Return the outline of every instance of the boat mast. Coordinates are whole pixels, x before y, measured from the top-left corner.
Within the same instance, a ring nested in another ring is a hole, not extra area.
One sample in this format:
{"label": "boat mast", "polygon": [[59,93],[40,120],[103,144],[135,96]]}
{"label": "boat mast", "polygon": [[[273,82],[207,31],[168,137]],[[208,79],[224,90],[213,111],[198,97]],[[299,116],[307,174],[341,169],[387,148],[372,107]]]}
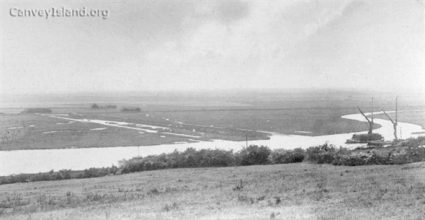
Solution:
{"label": "boat mast", "polygon": [[398,96],[396,96],[395,99],[395,123],[399,122],[397,120],[397,119],[398,111],[397,113],[398,108],[397,110],[398,106]]}
{"label": "boat mast", "polygon": [[362,116],[365,118],[369,125],[369,127],[368,134],[371,135],[372,133],[373,127],[373,123],[360,108],[361,107],[357,107]]}
{"label": "boat mast", "polygon": [[396,96],[395,112],[395,123],[393,124],[394,130],[394,134],[396,142],[398,138],[397,137],[397,132],[398,116],[398,97]]}
{"label": "boat mast", "polygon": [[374,124],[374,99],[372,96],[372,111],[371,116],[372,128]]}

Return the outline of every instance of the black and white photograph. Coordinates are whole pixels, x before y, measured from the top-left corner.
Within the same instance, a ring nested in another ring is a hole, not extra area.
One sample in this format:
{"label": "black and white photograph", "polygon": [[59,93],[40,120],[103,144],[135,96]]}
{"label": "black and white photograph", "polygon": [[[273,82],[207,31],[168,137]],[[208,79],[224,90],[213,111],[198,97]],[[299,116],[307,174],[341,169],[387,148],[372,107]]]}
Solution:
{"label": "black and white photograph", "polygon": [[161,220],[340,220],[425,220],[425,0],[37,0],[0,0],[0,220]]}

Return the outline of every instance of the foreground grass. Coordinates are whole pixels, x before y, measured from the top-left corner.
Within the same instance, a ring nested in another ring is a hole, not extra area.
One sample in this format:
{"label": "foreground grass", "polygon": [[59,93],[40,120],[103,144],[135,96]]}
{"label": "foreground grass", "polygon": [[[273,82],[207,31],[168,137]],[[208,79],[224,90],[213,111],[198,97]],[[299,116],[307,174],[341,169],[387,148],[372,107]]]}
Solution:
{"label": "foreground grass", "polygon": [[110,176],[91,179],[71,180],[4,185],[0,186],[0,219],[274,219],[425,219],[425,163],[417,163],[405,165],[382,166],[343,167],[328,165],[296,164],[215,168],[177,169],[152,171],[116,176]]}

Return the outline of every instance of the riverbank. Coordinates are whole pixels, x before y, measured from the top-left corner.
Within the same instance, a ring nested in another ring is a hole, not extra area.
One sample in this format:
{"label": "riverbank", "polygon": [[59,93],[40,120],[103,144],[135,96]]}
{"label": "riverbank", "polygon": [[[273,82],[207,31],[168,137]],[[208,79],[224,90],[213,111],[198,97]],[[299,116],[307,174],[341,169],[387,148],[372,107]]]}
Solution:
{"label": "riverbank", "polygon": [[425,217],[424,209],[425,203],[425,179],[422,175],[425,171],[425,163],[417,163],[404,165],[347,167],[301,163],[297,164],[273,165],[220,168],[195,168],[164,170],[88,179],[6,185],[0,186],[0,219],[20,220],[25,219],[109,219],[239,219],[420,219]]}
{"label": "riverbank", "polygon": [[[127,159],[138,156],[147,156],[173,152],[174,150],[183,151],[189,148],[193,148],[197,150],[206,149],[215,149],[239,151],[248,143],[244,141],[212,140],[214,141],[202,141],[191,143],[177,143],[146,146],[133,146],[90,148],[32,150],[0,151],[0,161],[2,161],[2,166],[0,166],[0,176],[23,173],[30,173],[47,172],[51,170],[60,170],[64,169],[79,170],[83,170],[92,167],[109,167],[113,165],[117,166],[120,160]],[[307,148],[311,146],[317,146],[325,143],[353,148],[364,145],[364,144],[347,146],[345,143],[347,139],[351,138],[354,133],[346,133],[330,135],[313,136],[295,135],[287,135],[272,133],[269,140],[249,140],[249,145],[267,146],[272,149],[284,149]],[[392,125],[388,120],[377,119],[374,121],[382,126],[376,131],[383,135],[386,140],[390,140],[393,138]],[[418,125],[406,123],[399,123],[400,130],[403,130],[403,137],[419,136],[414,132],[423,131],[422,127]],[[361,123],[366,120],[359,114],[342,115],[343,120]],[[105,132],[111,128],[104,130],[88,131],[88,133],[93,132]],[[121,139],[125,140],[127,136],[122,136],[114,139]],[[78,123],[82,125],[91,123]],[[97,155],[94,159],[92,155]],[[113,127],[113,129],[121,129]],[[164,139],[156,137],[156,139]]]}
{"label": "riverbank", "polygon": [[0,176],[0,184],[26,183],[28,182],[91,178],[113,175],[120,175],[128,173],[156,170],[182,168],[215,167],[243,166],[273,164],[299,163],[303,162],[321,164],[328,164],[348,166],[375,165],[386,165],[403,164],[425,161],[425,137],[405,140],[387,147],[378,147],[358,148],[351,150],[344,148],[336,148],[335,146],[326,144],[307,148],[306,150],[299,148],[292,150],[278,149],[272,150],[265,146],[261,146],[251,145],[237,152],[214,149],[208,149],[198,150],[191,148],[187,149],[183,152],[176,151],[166,154],[152,155],[145,157],[137,157],[127,160],[121,161],[119,167],[115,166],[102,168],[91,168],[80,171],[64,170],[33,174],[24,174],[4,176]]}

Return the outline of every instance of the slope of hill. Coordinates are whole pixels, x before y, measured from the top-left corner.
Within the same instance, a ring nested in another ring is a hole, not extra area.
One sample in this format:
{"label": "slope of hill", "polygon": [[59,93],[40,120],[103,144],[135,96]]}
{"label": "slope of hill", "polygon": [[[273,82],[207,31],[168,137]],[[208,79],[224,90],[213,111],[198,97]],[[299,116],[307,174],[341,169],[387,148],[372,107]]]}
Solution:
{"label": "slope of hill", "polygon": [[4,185],[0,186],[0,219],[210,219],[359,219],[425,219],[425,163],[417,163],[405,165],[348,167],[302,163],[300,164],[275,165],[217,168],[178,169],[143,172],[125,175],[88,179]]}

